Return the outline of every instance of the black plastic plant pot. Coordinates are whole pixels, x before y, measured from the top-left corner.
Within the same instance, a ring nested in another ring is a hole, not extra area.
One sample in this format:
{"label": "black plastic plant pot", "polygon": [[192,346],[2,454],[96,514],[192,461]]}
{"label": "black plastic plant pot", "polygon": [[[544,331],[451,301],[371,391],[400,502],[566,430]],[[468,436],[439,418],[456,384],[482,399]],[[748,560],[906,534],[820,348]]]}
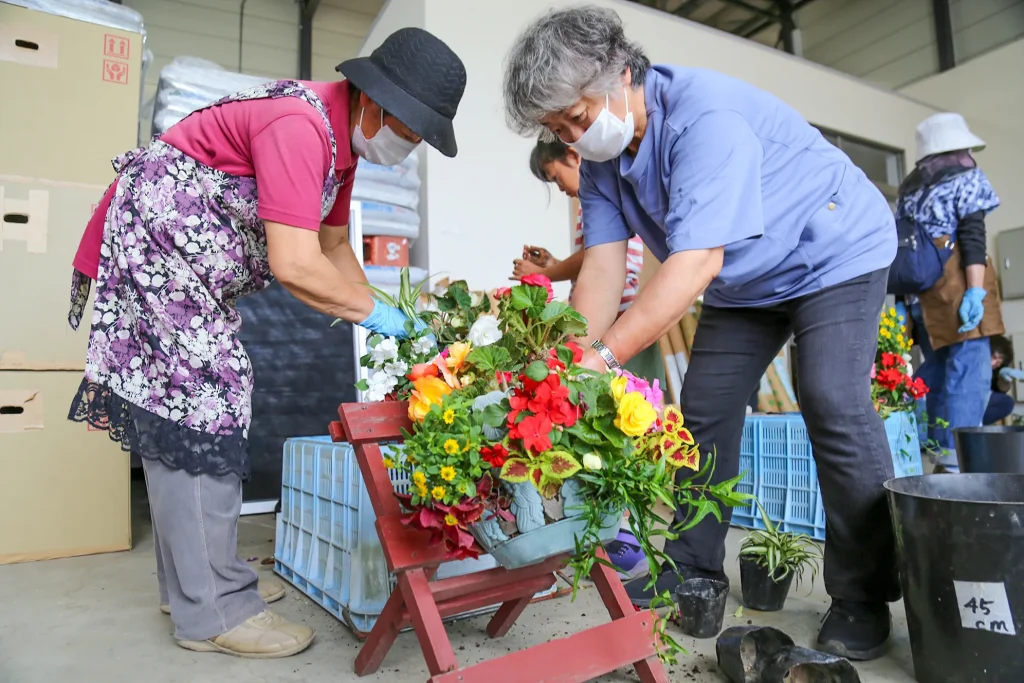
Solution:
{"label": "black plastic plant pot", "polygon": [[711,638],[717,636],[722,628],[729,588],[727,582],[706,578],[695,578],[684,581],[675,591],[675,600],[679,610],[679,625],[684,634],[696,638]]}
{"label": "black plastic plant pot", "polygon": [[958,428],[953,430],[957,455],[962,473],[1009,473],[1024,474],[1024,427],[1008,426],[990,426],[973,428]]}
{"label": "black plastic plant pot", "polygon": [[743,603],[748,608],[766,612],[782,610],[788,596],[794,576],[792,571],[778,581],[769,574],[768,569],[750,557],[740,556],[740,572]]}
{"label": "black plastic plant pot", "polygon": [[894,479],[885,482],[899,556],[899,566],[916,680],[920,683],[1006,683],[1024,681],[1024,485],[1024,474],[988,474],[928,475]]}

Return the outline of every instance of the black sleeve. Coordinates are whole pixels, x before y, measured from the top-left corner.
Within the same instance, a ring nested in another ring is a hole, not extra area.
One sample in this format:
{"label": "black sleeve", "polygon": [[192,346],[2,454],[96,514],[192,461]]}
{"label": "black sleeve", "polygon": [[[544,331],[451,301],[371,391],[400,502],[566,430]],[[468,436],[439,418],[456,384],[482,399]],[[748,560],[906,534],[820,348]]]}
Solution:
{"label": "black sleeve", "polygon": [[984,219],[985,211],[978,211],[965,216],[960,220],[957,231],[957,237],[960,247],[962,263],[965,268],[971,265],[984,265],[986,261],[986,235]]}

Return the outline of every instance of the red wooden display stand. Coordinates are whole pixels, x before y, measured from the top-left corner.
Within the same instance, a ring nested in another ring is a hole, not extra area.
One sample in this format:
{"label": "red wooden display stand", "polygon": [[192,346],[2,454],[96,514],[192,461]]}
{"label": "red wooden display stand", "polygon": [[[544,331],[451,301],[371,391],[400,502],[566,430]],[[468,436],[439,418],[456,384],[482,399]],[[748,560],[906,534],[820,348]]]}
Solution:
{"label": "red wooden display stand", "polygon": [[397,576],[397,590],[392,594],[355,661],[354,671],[360,676],[376,672],[401,631],[412,624],[431,675],[428,683],[498,683],[504,681],[543,681],[551,683],[580,683],[632,664],[643,683],[667,683],[666,671],[657,656],[652,612],[634,610],[614,570],[596,563],[590,575],[613,621],[568,636],[464,668],[459,665],[441,619],[501,602],[486,629],[492,639],[506,635],[536,593],[550,588],[556,580],[552,573],[566,564],[569,555],[556,556],[541,563],[513,571],[501,568],[435,581],[430,580],[445,557],[443,545],[428,543],[429,534],[403,525],[402,512],[381,454],[379,443],[400,440],[402,428],[411,429],[405,401],[368,404],[342,404],[339,408],[340,422],[331,422],[330,431],[333,441],[348,441],[353,447],[376,517],[376,527],[389,570]]}

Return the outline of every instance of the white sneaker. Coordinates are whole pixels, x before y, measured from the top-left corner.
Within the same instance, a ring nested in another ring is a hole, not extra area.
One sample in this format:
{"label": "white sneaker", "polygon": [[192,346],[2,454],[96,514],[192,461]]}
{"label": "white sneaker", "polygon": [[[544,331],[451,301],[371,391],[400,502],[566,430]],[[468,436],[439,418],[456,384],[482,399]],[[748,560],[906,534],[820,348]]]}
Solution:
{"label": "white sneaker", "polygon": [[201,641],[177,640],[179,647],[198,652],[218,652],[245,658],[263,659],[288,657],[300,653],[310,646],[315,636],[314,630],[308,626],[292,623],[267,609],[227,632],[209,640]]}

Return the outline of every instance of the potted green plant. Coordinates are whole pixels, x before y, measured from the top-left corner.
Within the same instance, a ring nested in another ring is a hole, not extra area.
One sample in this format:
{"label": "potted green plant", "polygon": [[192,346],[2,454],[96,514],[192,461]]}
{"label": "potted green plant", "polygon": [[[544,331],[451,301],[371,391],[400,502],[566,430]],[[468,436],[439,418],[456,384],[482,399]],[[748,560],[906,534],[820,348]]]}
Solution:
{"label": "potted green plant", "polygon": [[798,586],[804,576],[804,572],[809,569],[812,584],[817,573],[822,554],[821,548],[806,534],[780,531],[771,521],[763,507],[758,503],[759,510],[765,529],[753,531],[742,541],[739,554],[742,595],[744,606],[761,611],[777,611],[782,610],[795,577]]}

